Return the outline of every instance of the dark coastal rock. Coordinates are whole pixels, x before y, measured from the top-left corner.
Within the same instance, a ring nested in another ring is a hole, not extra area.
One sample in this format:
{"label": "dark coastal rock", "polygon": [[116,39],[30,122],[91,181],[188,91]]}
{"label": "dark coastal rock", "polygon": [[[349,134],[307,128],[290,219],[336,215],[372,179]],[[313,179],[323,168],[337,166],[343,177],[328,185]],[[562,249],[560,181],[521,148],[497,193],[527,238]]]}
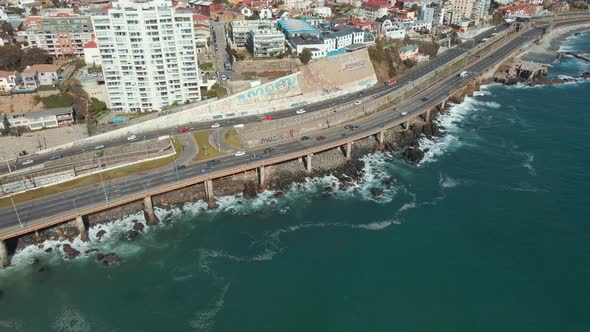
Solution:
{"label": "dark coastal rock", "polygon": [[96,257],[97,261],[101,262],[105,265],[111,265],[115,264],[120,263],[121,259],[119,256],[114,253],[102,254],[100,253],[96,255]]}
{"label": "dark coastal rock", "polygon": [[100,231],[96,233],[96,237],[100,239],[101,238],[106,234],[106,231],[104,230],[100,230]]}
{"label": "dark coastal rock", "polygon": [[374,187],[370,189],[371,193],[374,197],[379,197],[383,195],[384,194],[383,190]]}
{"label": "dark coastal rock", "polygon": [[51,253],[53,249],[53,248],[50,247],[50,248],[45,249],[46,254],[47,253]]}
{"label": "dark coastal rock", "polygon": [[144,227],[145,227],[143,223],[138,222],[136,223],[135,223],[132,229],[139,232],[143,232]]}
{"label": "dark coastal rock", "polygon": [[414,147],[408,147],[403,153],[403,157],[409,161],[414,163],[418,163],[422,160],[424,156],[424,152],[418,148]]}
{"label": "dark coastal rock", "polygon": [[64,244],[62,249],[67,255],[69,259],[73,259],[79,256],[81,252],[73,248],[68,244]]}
{"label": "dark coastal rock", "polygon": [[274,194],[274,198],[278,198],[277,199],[284,197],[284,193],[281,191],[279,191]]}
{"label": "dark coastal rock", "polygon": [[323,189],[324,193],[330,193],[334,191],[334,188],[332,187],[326,187]]}
{"label": "dark coastal rock", "polygon": [[133,239],[139,235],[139,232],[135,230],[129,230],[129,231],[123,234],[123,239],[126,240],[131,240]]}
{"label": "dark coastal rock", "polygon": [[243,197],[247,199],[252,199],[257,197],[258,196],[257,189],[257,184],[253,182],[248,182],[244,184],[244,188],[242,194],[243,192]]}

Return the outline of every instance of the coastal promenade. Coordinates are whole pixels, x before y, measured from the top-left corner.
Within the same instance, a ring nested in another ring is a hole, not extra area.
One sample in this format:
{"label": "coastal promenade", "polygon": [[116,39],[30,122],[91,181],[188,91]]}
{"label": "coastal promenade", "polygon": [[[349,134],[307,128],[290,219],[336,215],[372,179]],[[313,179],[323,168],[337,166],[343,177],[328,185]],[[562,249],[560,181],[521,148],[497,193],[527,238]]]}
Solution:
{"label": "coastal promenade", "polygon": [[[353,122],[361,128],[353,133],[341,127],[333,127],[320,133],[327,139],[320,141],[292,141],[275,146],[275,152],[260,160],[253,161],[246,156],[242,157],[228,156],[220,158],[221,164],[209,173],[201,173],[204,163],[197,163],[180,170],[171,167],[148,173],[135,175],[110,182],[107,187],[96,185],[82,188],[22,203],[9,208],[0,209],[0,239],[4,240],[67,221],[77,220],[82,234],[86,233],[83,216],[136,201],[143,200],[148,221],[156,222],[151,201],[151,196],[202,183],[210,202],[214,201],[213,179],[251,170],[257,170],[259,177],[259,185],[264,186],[266,182],[264,167],[301,158],[309,172],[312,168],[313,155],[330,149],[341,149],[348,159],[354,141],[369,137],[375,137],[377,144],[381,144],[386,130],[402,125],[405,129],[413,118],[422,116],[428,119],[430,110],[436,107],[443,107],[449,97],[472,82],[476,77],[465,79],[451,73],[445,79],[396,105],[396,109],[389,109]],[[516,34],[488,53],[481,55],[464,68],[456,68],[476,73],[482,73],[487,69],[495,66],[520,47],[543,34],[543,28],[536,28]],[[263,155],[262,148],[251,151],[251,153]],[[556,26],[570,24],[577,21],[555,23]],[[378,98],[387,98],[386,92]],[[6,256],[0,249],[0,255]]]}

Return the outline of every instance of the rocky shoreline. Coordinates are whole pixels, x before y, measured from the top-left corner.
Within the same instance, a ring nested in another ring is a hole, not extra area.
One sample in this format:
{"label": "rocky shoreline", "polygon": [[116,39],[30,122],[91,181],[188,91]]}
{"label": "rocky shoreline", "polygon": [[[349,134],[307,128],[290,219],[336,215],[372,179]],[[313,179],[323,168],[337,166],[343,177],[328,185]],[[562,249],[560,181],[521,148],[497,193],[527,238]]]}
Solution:
{"label": "rocky shoreline", "polygon": [[[363,178],[365,165],[361,158],[366,155],[378,151],[387,151],[412,163],[420,163],[426,151],[422,151],[419,146],[419,141],[422,137],[431,138],[443,135],[435,120],[442,110],[435,109],[431,110],[431,121],[415,121],[407,131],[400,127],[386,131],[383,146],[378,146],[376,138],[370,137],[354,142],[350,160],[346,160],[343,152],[335,149],[314,155],[314,167],[311,173],[307,173],[302,162],[296,160],[278,165],[268,166],[268,183],[266,188],[260,188],[257,183],[256,172],[250,172],[213,181],[216,197],[227,196],[235,196],[250,199],[256,198],[260,192],[266,189],[275,191],[274,197],[279,198],[296,183],[304,183],[307,179],[328,176],[334,176],[339,182],[339,189],[346,189]],[[80,235],[77,224],[73,221],[52,227],[18,238],[13,245],[13,252],[17,252],[29,246],[33,245],[49,254],[56,252],[52,247],[45,247],[45,240],[66,242],[56,246],[66,259],[74,259],[82,255],[95,255],[96,261],[106,265],[118,264],[122,259],[113,253],[103,253],[96,249],[87,250],[83,253],[71,246]],[[203,184],[185,188],[153,197],[154,207],[165,209],[180,208],[188,203],[206,199]],[[135,202],[116,208],[87,216],[88,228],[94,227],[136,214],[143,209],[142,202]],[[132,220],[133,227],[122,234],[120,240],[125,241],[134,240],[143,233],[145,226],[139,217]],[[100,243],[102,237],[106,235],[107,230],[103,229],[95,234],[92,240]],[[371,188],[372,194],[377,197],[383,194],[383,188]],[[392,185],[393,179],[383,179],[381,184],[385,189]]]}

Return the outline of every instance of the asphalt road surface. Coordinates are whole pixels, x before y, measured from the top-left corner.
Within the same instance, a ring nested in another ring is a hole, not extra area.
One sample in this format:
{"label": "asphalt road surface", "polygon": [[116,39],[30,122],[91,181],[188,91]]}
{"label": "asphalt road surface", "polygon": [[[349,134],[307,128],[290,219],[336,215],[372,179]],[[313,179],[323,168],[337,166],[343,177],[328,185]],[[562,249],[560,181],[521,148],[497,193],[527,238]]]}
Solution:
{"label": "asphalt road surface", "polygon": [[[205,162],[199,162],[176,170],[173,165],[143,174],[139,174],[107,182],[49,196],[32,201],[21,203],[16,206],[21,220],[25,227],[40,222],[40,219],[66,211],[75,211],[81,207],[101,203],[123,197],[133,193],[140,194],[144,192],[148,192],[150,188],[172,183],[178,179],[194,178],[200,175],[204,177],[208,175],[201,172],[207,167]],[[377,117],[369,117],[353,122],[361,127],[354,131],[349,130],[342,127],[335,127],[320,133],[327,139],[320,141],[316,140],[316,135],[307,141],[293,141],[278,145],[272,153],[265,155],[262,148],[248,152],[245,156],[237,157],[232,155],[219,158],[221,164],[214,166],[212,172],[228,170],[251,162],[252,155],[255,154],[267,158],[301,151],[311,147],[333,146],[337,142],[354,137],[366,135],[378,131],[390,123],[398,123],[414,117],[424,112],[427,106],[432,106],[441,101],[458,88],[464,85],[469,78],[452,77],[443,84],[438,85],[398,105],[395,110],[380,113]],[[510,53],[542,32],[539,28],[525,33],[502,47],[491,52],[481,61],[466,68],[470,72],[476,73],[498,62],[502,61],[505,55]],[[17,217],[14,207],[0,208],[0,229],[19,227]],[[403,117],[401,112],[409,112]],[[427,98],[426,102],[421,100]]]}
{"label": "asphalt road surface", "polygon": [[[500,32],[509,27],[508,25],[502,25],[478,35],[474,38],[474,42],[469,42],[449,50],[422,65],[414,67],[398,77],[396,85],[390,86],[379,84],[360,92],[354,93],[312,104],[306,105],[306,112],[314,112],[330,106],[336,106],[350,104],[359,99],[377,95],[381,95],[400,88],[407,83],[418,79],[451,61],[461,54],[466,52],[476,47],[481,39],[490,37],[493,32]],[[53,154],[25,156],[10,164],[14,170],[41,164],[49,160]],[[260,122],[263,116],[250,116],[241,118],[215,121],[222,126],[231,126],[240,123]],[[180,127],[151,132],[138,135],[137,139],[149,139],[164,135],[176,135]],[[92,145],[84,145],[54,153],[65,156],[71,156],[82,153],[86,150],[95,148],[97,144]],[[214,22],[212,28],[215,32],[216,45],[219,43],[225,45],[225,30],[222,22]],[[273,120],[294,116],[298,107],[272,113]],[[182,126],[200,130],[210,128],[214,122],[201,122]],[[106,148],[128,143],[127,138],[100,143]],[[220,46],[215,55],[217,62],[222,61],[227,54]],[[7,165],[3,163],[0,167],[0,175],[8,172]],[[33,164],[22,165],[28,159],[33,160]]]}

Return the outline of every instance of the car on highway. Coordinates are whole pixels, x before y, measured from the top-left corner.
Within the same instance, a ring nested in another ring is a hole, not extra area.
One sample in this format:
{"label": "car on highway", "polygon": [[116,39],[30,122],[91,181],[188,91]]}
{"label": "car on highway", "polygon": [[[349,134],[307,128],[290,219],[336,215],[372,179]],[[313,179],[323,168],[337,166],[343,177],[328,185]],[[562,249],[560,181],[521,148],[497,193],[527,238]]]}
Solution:
{"label": "car on highway", "polygon": [[53,160],[57,160],[62,158],[63,156],[60,154],[55,154],[57,155],[53,155],[48,159]]}
{"label": "car on highway", "polygon": [[304,109],[300,109],[296,111],[296,114],[302,114],[306,113],[306,110]]}
{"label": "car on highway", "polygon": [[268,121],[273,119],[272,116],[268,115],[270,116],[266,116],[261,119],[264,121]]}
{"label": "car on highway", "polygon": [[406,111],[404,111],[400,113],[402,114],[400,115],[404,116],[408,114]]}
{"label": "car on highway", "polygon": [[306,141],[310,139],[310,137],[306,136],[305,136],[301,137],[302,142],[303,141]]}
{"label": "car on highway", "polygon": [[275,150],[274,148],[268,147],[270,148],[265,148],[263,151],[263,153],[268,154],[274,152]]}
{"label": "car on highway", "polygon": [[213,169],[210,167],[204,167],[206,168],[202,168],[200,171],[200,173],[207,173],[212,171]]}
{"label": "car on highway", "polygon": [[420,99],[422,100],[421,101],[425,102],[426,101],[428,100],[428,97],[424,97]]}
{"label": "car on highway", "polygon": [[189,132],[189,128],[185,127],[181,128],[177,131],[180,133],[184,133]]}
{"label": "car on highway", "polygon": [[136,135],[132,135],[127,138],[128,141],[132,141],[138,138],[137,137]]}
{"label": "car on highway", "polygon": [[209,160],[207,163],[208,166],[213,166],[221,164],[221,161],[217,159],[212,159],[214,160]]}
{"label": "car on highway", "polygon": [[357,125],[347,125],[343,128],[345,129],[352,130],[358,129],[360,127]]}
{"label": "car on highway", "polygon": [[259,160],[263,158],[261,156],[256,154],[252,154],[250,157],[251,160]]}
{"label": "car on highway", "polygon": [[215,123],[211,125],[211,128],[219,128],[220,126],[220,124],[219,123]]}
{"label": "car on highway", "polygon": [[316,137],[316,139],[317,141],[321,141],[326,140],[326,137],[324,136],[320,136]]}
{"label": "car on highway", "polygon": [[175,167],[177,168],[175,169],[179,170],[184,169],[188,166],[184,165],[179,165]]}
{"label": "car on highway", "polygon": [[94,150],[99,150],[104,148],[105,146],[102,144],[98,145],[97,144],[94,148]]}
{"label": "car on highway", "polygon": [[463,71],[458,75],[460,78],[464,78],[469,76],[469,72],[467,71]]}
{"label": "car on highway", "polygon": [[244,156],[245,154],[245,152],[243,151],[238,151],[234,153],[234,155],[239,157],[240,156]]}
{"label": "car on highway", "polygon": [[22,165],[29,165],[34,163],[34,160],[30,159],[28,159],[24,161],[23,160]]}
{"label": "car on highway", "polygon": [[356,100],[354,104],[358,106],[359,104],[360,106],[362,102],[359,100],[357,100],[357,102]]}

